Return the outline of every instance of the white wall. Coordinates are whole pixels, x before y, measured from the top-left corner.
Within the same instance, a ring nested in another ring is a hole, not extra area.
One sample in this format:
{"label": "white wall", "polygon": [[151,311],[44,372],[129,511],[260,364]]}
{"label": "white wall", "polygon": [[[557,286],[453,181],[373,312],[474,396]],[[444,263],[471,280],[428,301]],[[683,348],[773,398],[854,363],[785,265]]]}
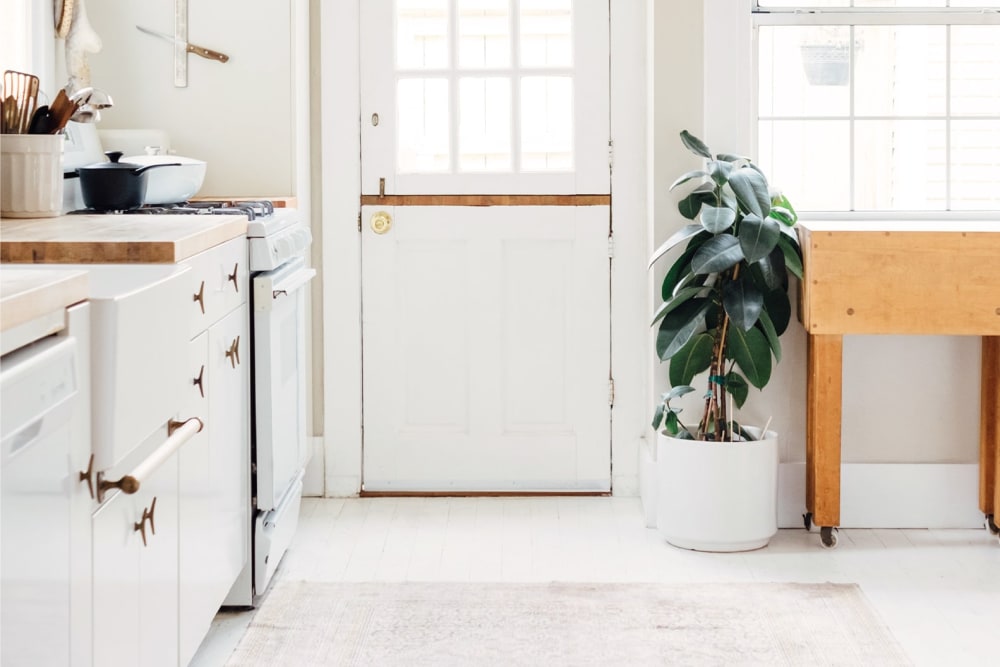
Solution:
{"label": "white wall", "polygon": [[92,84],[111,93],[116,105],[103,113],[100,129],[165,128],[177,154],[206,160],[209,165],[201,196],[285,196],[301,194],[296,180],[300,117],[297,113],[297,67],[301,67],[299,34],[305,45],[308,34],[296,33],[309,4],[302,0],[275,2],[268,0],[213,0],[188,4],[189,41],[227,54],[231,59],[225,64],[188,54],[188,87],[174,87],[174,49],[170,43],[137,31],[136,24],[172,35],[174,11],[173,1],[91,0],[86,5],[90,23],[104,42],[101,51],[88,57]]}

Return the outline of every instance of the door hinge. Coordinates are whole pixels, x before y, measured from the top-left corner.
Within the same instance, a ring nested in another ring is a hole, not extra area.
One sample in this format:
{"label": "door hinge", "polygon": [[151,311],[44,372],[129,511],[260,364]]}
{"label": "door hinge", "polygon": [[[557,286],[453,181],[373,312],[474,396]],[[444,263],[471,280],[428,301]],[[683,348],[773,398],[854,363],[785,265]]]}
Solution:
{"label": "door hinge", "polygon": [[360,233],[362,230],[362,215],[360,211],[359,212],[357,220],[357,231]]}
{"label": "door hinge", "polygon": [[608,144],[608,158],[609,170],[612,170],[613,168],[614,149],[613,140],[609,139]]}
{"label": "door hinge", "polygon": [[608,257],[613,259],[615,248],[615,241],[613,235],[609,235],[608,240]]}
{"label": "door hinge", "polygon": [[613,378],[609,378],[609,406],[613,406],[615,401],[615,383]]}

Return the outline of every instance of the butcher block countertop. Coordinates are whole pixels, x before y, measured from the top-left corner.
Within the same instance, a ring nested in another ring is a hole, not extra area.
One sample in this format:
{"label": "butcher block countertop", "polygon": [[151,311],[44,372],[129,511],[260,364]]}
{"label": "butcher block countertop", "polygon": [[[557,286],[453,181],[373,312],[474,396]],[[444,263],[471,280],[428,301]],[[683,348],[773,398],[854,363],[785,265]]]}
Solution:
{"label": "butcher block countertop", "polygon": [[247,217],[240,215],[72,215],[35,219],[0,219],[0,263],[70,264],[145,263],[176,263],[214,246],[245,234],[247,227]]}
{"label": "butcher block countertop", "polygon": [[12,266],[1,266],[0,271],[0,331],[7,331],[15,327],[53,312],[61,311],[69,306],[87,299],[89,287],[87,273],[83,271],[63,269],[23,269]]}

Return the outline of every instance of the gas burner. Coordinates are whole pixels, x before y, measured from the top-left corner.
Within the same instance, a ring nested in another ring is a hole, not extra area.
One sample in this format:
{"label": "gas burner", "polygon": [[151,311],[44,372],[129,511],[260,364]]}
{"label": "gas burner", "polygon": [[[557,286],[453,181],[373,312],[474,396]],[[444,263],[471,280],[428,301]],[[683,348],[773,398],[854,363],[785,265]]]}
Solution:
{"label": "gas burner", "polygon": [[92,209],[84,209],[71,211],[67,214],[142,215],[162,215],[166,214],[175,215],[242,215],[247,217],[250,222],[260,218],[266,218],[274,214],[274,206],[272,202],[267,200],[241,201],[225,200],[200,201],[182,202],[174,204],[147,205],[134,209],[125,211],[117,210],[99,211]]}

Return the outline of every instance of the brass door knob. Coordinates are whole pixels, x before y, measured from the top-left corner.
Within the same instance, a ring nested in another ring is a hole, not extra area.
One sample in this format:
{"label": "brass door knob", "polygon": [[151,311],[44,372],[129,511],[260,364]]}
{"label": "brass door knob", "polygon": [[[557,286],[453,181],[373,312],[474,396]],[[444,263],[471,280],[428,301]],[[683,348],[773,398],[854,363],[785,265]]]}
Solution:
{"label": "brass door knob", "polygon": [[392,226],[392,217],[387,211],[378,211],[372,215],[370,222],[371,227],[374,232],[381,235],[389,232]]}

